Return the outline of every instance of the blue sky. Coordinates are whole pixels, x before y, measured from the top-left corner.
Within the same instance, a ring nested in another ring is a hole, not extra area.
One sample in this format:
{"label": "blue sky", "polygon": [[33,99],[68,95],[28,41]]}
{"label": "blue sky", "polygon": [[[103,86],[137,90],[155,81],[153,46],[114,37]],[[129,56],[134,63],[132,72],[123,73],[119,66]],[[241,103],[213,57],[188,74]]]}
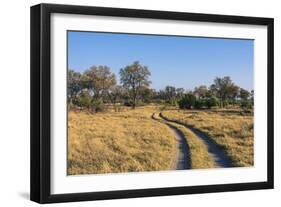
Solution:
{"label": "blue sky", "polygon": [[230,76],[234,82],[241,87],[249,90],[253,90],[253,64],[254,40],[227,39],[217,38],[203,38],[170,36],[144,35],[88,32],[76,32],[68,31],[68,68],[81,72],[89,68],[93,65],[106,65],[110,67],[112,72],[116,74],[119,84],[119,70],[137,60],[142,64],[147,66],[151,72],[150,80],[152,81],[151,87],[158,90],[163,88],[168,85],[190,89],[202,84],[209,86],[213,81],[215,77]]}

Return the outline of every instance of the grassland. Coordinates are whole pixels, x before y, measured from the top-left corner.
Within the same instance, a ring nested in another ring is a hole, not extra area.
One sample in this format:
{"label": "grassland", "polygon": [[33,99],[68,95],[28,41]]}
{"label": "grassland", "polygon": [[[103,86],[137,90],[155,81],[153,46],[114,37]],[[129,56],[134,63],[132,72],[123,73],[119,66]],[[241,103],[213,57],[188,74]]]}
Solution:
{"label": "grassland", "polygon": [[187,140],[190,152],[191,169],[214,168],[216,165],[212,157],[208,152],[207,146],[189,129],[182,125],[191,125],[205,133],[218,145],[222,147],[233,162],[233,166],[251,166],[254,164],[253,139],[253,115],[248,113],[244,113],[240,110],[179,110],[175,108],[166,108],[162,106],[150,105],[149,106],[139,107],[134,110],[124,107],[119,112],[109,111],[95,114],[84,111],[69,111],[68,116],[68,175],[109,173],[128,172],[155,171],[169,170],[173,169],[177,147],[177,142],[174,134],[165,121],[157,116],[158,122],[151,118],[152,114],[159,114],[161,110],[163,116],[171,120],[174,120],[181,124],[169,122],[169,124],[181,131]]}
{"label": "grassland", "polygon": [[254,142],[253,128],[253,115],[250,113],[243,113],[243,110],[235,110],[170,110],[166,110],[162,112],[163,116],[183,124],[190,125],[200,130],[208,135],[213,141],[224,149],[226,153],[232,160],[234,166],[244,167],[247,166],[252,166],[254,163],[254,150],[253,146]]}
{"label": "grassland", "polygon": [[169,127],[162,124],[151,119],[151,115],[155,108],[154,106],[142,108],[138,108],[135,110],[129,110],[121,112],[109,112],[93,114],[81,111],[70,111],[68,115],[68,175],[107,173],[130,172],[168,170],[172,164],[174,157],[173,157],[176,145],[175,138]]}

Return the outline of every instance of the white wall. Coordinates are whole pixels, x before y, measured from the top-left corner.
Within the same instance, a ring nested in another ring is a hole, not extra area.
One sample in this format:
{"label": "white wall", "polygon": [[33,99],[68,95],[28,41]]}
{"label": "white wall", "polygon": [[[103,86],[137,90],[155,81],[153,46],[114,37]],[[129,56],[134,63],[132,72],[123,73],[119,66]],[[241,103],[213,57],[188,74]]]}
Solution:
{"label": "white wall", "polygon": [[[136,1],[130,0],[101,0],[97,1],[93,0],[45,1],[39,1],[35,0],[27,1],[11,1],[6,0],[1,2],[1,14],[0,50],[1,54],[0,65],[1,74],[0,77],[0,149],[0,206],[35,206],[36,204],[28,200],[29,194],[29,77],[29,6],[43,2],[48,3],[77,4],[99,6],[122,7],[143,9],[167,10],[188,12],[211,13],[238,15],[271,17],[275,18],[275,57],[281,57],[281,44],[280,40],[281,34],[281,20],[280,5],[278,5],[278,0],[255,1],[237,0],[228,1],[224,0],[182,0],[157,1],[155,0],[140,0]],[[275,150],[275,175],[275,190],[266,190],[239,192],[205,194],[164,197],[129,199],[106,201],[60,204],[56,204],[52,206],[90,206],[94,205],[99,206],[149,206],[153,205],[160,206],[172,206],[176,205],[201,206],[205,205],[212,206],[248,206],[259,205],[264,206],[270,203],[281,203],[280,159],[281,151],[278,149],[281,143],[280,138],[280,107],[281,103],[280,92],[281,86],[280,75],[281,60],[275,58]]]}

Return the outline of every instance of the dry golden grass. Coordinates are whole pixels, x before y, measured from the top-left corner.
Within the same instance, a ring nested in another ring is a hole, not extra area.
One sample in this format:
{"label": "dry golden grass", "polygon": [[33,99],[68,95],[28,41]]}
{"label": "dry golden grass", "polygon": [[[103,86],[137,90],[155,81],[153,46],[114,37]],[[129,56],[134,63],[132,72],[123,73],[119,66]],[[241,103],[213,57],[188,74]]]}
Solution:
{"label": "dry golden grass", "polygon": [[70,111],[68,115],[68,175],[106,173],[129,172],[168,170],[173,162],[176,143],[174,135],[168,127],[151,119],[152,111],[157,110],[155,106],[149,106],[131,110],[125,110],[122,112],[110,112],[94,114],[76,111],[77,112]]}
{"label": "dry golden grass", "polygon": [[254,163],[254,155],[253,142],[254,144],[253,136],[253,115],[242,115],[241,111],[237,110],[233,111],[228,110],[210,111],[182,110],[168,110],[162,112],[163,116],[181,123],[191,125],[199,129],[204,132],[226,151],[227,155],[231,158],[235,166],[252,166]]}
{"label": "dry golden grass", "polygon": [[[69,111],[68,120],[68,175],[110,173],[170,170],[174,164],[177,144],[173,132],[166,124],[151,119],[152,113],[159,113],[162,109],[162,115],[172,120],[176,120],[184,124],[192,125],[209,135],[216,143],[224,148],[228,156],[232,159],[235,166],[253,166],[253,116],[249,114],[245,115],[238,110],[220,110],[214,111],[178,110],[174,108],[164,108],[158,105],[148,105],[150,106],[140,107],[134,110],[124,107],[118,113],[112,110],[102,113],[93,114],[81,111]],[[208,152],[207,147],[194,133],[187,128],[179,124],[168,122],[181,131],[185,136],[189,145],[191,160],[191,167],[195,169],[216,167],[212,157]]]}

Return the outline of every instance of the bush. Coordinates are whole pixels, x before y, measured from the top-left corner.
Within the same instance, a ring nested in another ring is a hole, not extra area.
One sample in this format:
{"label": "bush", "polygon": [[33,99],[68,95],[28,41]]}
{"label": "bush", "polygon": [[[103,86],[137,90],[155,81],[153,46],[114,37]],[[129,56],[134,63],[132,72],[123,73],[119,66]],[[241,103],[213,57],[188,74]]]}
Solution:
{"label": "bush", "polygon": [[84,92],[81,92],[77,98],[73,101],[75,105],[80,106],[78,107],[83,107],[83,108],[85,107],[89,109],[91,105],[91,102],[92,98],[88,92],[86,91],[82,91]]}
{"label": "bush", "polygon": [[253,101],[249,100],[245,100],[241,101],[241,106],[242,108],[251,109],[253,108]]}
{"label": "bush", "polygon": [[206,100],[206,104],[207,108],[211,109],[211,108],[219,105],[219,100],[215,97],[214,96],[210,97],[210,98]]}
{"label": "bush", "polygon": [[168,104],[172,106],[178,106],[178,100],[175,98],[173,98],[165,102]]}
{"label": "bush", "polygon": [[105,111],[106,107],[104,103],[100,100],[92,100],[91,107],[91,111],[94,112],[100,112]]}
{"label": "bush", "polygon": [[223,108],[224,107],[227,107],[229,105],[229,101],[228,100],[224,100],[222,103]]}
{"label": "bush", "polygon": [[195,108],[197,109],[201,109],[206,107],[206,100],[202,99],[199,99],[195,101]]}
{"label": "bush", "polygon": [[125,100],[124,102],[124,106],[128,106],[129,107],[133,106],[133,102],[130,100]]}
{"label": "bush", "polygon": [[189,94],[184,95],[178,102],[179,107],[182,109],[190,109],[194,107],[195,106],[196,98],[193,94],[189,93]]}
{"label": "bush", "polygon": [[88,91],[82,91],[74,101],[74,105],[75,105],[79,107],[86,108],[92,112],[100,112],[105,111],[106,107],[102,100],[96,100],[90,95]]}

